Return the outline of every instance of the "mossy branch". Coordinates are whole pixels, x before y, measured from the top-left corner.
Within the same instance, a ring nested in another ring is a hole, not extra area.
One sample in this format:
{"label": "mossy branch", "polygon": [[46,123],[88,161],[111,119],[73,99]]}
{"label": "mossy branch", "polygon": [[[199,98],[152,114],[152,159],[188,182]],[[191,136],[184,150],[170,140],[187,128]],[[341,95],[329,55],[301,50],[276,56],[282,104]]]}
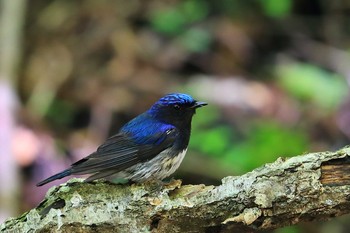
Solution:
{"label": "mossy branch", "polygon": [[73,179],[62,185],[50,189],[45,198],[38,207],[15,219],[10,219],[0,226],[0,230],[6,232],[156,232],[251,232],[257,230],[272,229],[295,224],[304,221],[324,220],[350,212],[350,148],[345,148],[335,152],[323,152],[306,154],[286,159],[281,157],[273,163],[265,165],[241,176],[224,178],[220,186],[190,185],[181,186],[181,181],[174,180],[167,184],[156,182],[128,185],[115,185],[101,182],[91,183],[84,183],[79,179]]}

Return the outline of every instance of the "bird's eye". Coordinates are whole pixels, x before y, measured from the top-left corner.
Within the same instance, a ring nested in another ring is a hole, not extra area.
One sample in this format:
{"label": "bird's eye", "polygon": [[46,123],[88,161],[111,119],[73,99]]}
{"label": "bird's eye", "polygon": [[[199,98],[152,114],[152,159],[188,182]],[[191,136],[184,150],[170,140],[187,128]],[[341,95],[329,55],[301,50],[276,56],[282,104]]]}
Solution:
{"label": "bird's eye", "polygon": [[174,109],[179,110],[180,108],[180,106],[178,105],[174,105]]}

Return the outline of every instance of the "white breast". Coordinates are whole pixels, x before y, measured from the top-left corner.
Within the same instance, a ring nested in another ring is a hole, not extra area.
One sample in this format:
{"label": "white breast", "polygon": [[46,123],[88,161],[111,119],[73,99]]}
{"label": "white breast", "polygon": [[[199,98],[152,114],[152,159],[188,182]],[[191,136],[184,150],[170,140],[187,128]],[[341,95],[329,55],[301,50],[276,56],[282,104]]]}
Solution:
{"label": "white breast", "polygon": [[[171,161],[169,167],[171,168],[168,170],[168,174],[170,174],[165,177],[167,177],[174,173],[179,167],[186,154],[187,150],[187,148],[181,152],[176,156],[175,156],[171,159],[168,160]],[[165,178],[164,176],[163,180]],[[165,170],[167,170],[166,168]]]}
{"label": "white breast", "polygon": [[167,177],[174,173],[179,167],[187,151],[187,148],[175,156],[169,154],[170,150],[169,149],[165,150],[158,155],[152,159],[143,163],[137,164],[129,168],[124,171],[117,174],[118,177],[122,177],[137,182],[142,182],[149,179],[157,179],[162,180]]}

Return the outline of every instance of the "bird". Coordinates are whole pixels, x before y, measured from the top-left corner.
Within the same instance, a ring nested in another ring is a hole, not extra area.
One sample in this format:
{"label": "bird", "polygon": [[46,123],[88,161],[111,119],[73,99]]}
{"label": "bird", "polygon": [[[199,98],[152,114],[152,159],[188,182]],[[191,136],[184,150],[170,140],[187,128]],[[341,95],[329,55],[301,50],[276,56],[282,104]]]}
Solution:
{"label": "bird", "polygon": [[41,186],[58,179],[61,179],[67,176],[89,174],[90,176],[84,182],[90,182],[99,179],[105,179],[111,181],[117,178],[125,179],[132,182],[139,183],[149,180],[162,180],[173,174],[179,167],[186,153],[190,138],[192,117],[196,113],[196,109],[207,105],[207,103],[195,100],[192,96],[182,93],[171,93],[162,97],[147,110],[122,126],[118,133],[110,137],[96,149],[96,151],[72,164],[70,167],[38,183],[37,186]]}

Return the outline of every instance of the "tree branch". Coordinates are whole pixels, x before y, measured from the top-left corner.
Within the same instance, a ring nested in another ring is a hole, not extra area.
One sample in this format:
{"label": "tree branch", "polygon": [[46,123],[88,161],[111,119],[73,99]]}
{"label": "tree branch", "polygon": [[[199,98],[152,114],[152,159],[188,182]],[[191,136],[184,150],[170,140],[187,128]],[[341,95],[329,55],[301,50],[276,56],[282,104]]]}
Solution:
{"label": "tree branch", "polygon": [[350,212],[350,148],[344,148],[336,152],[326,152],[312,153],[286,159],[281,157],[273,163],[265,165],[241,176],[224,178],[220,186],[190,185],[181,186],[181,181],[174,180],[167,184],[156,182],[149,182],[144,184],[122,185],[117,185],[100,182],[92,183],[82,183],[80,179],[72,179],[67,183],[50,189],[45,198],[38,207],[15,219],[10,219],[0,226],[0,231],[11,232],[56,232],[59,228],[60,232],[158,232],[252,232],[256,230],[272,229],[294,224],[304,221],[324,220]]}

